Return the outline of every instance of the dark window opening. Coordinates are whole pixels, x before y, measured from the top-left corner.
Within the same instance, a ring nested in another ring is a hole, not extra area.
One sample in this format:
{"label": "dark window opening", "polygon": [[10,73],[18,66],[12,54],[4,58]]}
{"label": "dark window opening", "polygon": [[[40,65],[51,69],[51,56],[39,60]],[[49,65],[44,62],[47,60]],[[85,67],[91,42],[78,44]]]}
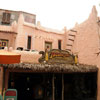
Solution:
{"label": "dark window opening", "polygon": [[10,24],[10,20],[11,14],[9,13],[3,13],[2,22],[2,24]]}
{"label": "dark window opening", "polygon": [[61,40],[58,40],[58,49],[62,50],[61,49]]}
{"label": "dark window opening", "polygon": [[31,36],[28,36],[27,48],[27,49],[31,49]]}

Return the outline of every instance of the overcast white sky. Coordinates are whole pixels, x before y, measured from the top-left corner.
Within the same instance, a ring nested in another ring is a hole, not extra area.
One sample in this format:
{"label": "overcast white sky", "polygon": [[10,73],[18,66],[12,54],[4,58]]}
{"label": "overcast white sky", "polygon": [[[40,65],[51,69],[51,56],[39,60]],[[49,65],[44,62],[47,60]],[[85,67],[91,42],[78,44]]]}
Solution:
{"label": "overcast white sky", "polygon": [[3,9],[15,10],[19,11],[23,11],[31,13],[36,14],[37,18],[36,19],[41,22],[42,26],[48,27],[51,28],[60,30],[64,28],[66,26],[68,29],[74,27],[74,26],[76,22],[80,23],[86,20],[88,17],[90,13],[93,6],[93,5],[97,5],[96,6],[98,13],[100,13],[100,0],[1,0],[0,4],[0,8]]}

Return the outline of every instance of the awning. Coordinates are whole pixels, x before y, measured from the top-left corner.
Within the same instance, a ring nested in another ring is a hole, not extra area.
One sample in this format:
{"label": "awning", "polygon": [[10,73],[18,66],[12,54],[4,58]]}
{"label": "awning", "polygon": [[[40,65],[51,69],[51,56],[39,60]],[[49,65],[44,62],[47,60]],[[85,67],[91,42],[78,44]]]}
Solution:
{"label": "awning", "polygon": [[0,64],[9,64],[20,63],[20,59],[21,55],[18,54],[13,52],[3,51],[5,50],[0,50]]}
{"label": "awning", "polygon": [[4,64],[2,65],[6,68],[13,69],[11,70],[16,69],[30,70],[34,72],[45,72],[49,73],[47,72],[54,73],[72,73],[77,72],[81,73],[92,72],[97,72],[98,71],[98,67],[94,65],[85,65],[81,64],[77,65],[65,64],[36,64],[24,63],[21,63],[17,64]]}

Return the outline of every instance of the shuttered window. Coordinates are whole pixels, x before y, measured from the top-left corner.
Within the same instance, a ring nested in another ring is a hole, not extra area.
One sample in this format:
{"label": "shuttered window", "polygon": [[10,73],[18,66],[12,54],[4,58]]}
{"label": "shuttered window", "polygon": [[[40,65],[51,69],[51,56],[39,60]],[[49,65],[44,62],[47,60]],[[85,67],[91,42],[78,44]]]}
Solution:
{"label": "shuttered window", "polygon": [[10,20],[11,14],[9,13],[3,13],[2,22],[2,24],[10,24]]}

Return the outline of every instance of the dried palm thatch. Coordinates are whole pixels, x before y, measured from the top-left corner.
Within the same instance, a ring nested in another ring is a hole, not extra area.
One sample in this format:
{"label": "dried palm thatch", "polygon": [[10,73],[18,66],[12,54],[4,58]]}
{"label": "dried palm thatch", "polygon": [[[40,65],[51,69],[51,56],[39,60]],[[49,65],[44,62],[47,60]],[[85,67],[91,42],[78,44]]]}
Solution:
{"label": "dried palm thatch", "polygon": [[81,65],[83,64],[78,65],[64,64],[34,64],[24,63],[21,63],[17,64],[3,64],[4,67],[12,69],[27,69],[25,70],[29,69],[33,71],[34,72],[46,72],[61,73],[66,73],[79,72],[83,73],[90,72],[97,72],[98,70],[99,69],[95,66],[91,65]]}

